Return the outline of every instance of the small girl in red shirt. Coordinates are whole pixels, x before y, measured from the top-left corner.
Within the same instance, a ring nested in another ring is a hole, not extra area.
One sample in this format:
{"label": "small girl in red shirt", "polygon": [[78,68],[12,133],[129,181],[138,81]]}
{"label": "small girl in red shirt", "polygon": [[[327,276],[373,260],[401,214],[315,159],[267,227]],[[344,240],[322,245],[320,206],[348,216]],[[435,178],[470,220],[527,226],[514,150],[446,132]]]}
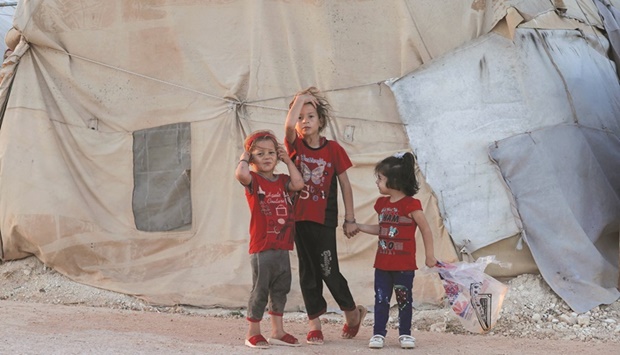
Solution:
{"label": "small girl in red shirt", "polygon": [[[247,317],[249,327],[245,342],[247,346],[257,348],[266,348],[271,345],[300,346],[298,340],[283,330],[283,314],[287,296],[291,286],[291,275],[289,251],[293,249],[295,224],[291,200],[288,193],[301,190],[304,185],[302,176],[289,157],[283,146],[279,145],[273,133],[265,130],[251,133],[244,142],[245,151],[241,156],[235,172],[236,179],[245,187],[245,193],[251,212],[249,253],[251,261],[253,286],[248,304]],[[260,325],[268,300],[272,327],[271,337],[267,340],[261,334]],[[285,163],[290,175],[273,173],[279,160]]]}
{"label": "small girl in red shirt", "polygon": [[374,334],[369,343],[369,348],[383,348],[387,332],[386,327],[389,315],[390,301],[394,290],[399,310],[399,342],[402,348],[414,348],[415,340],[411,335],[412,311],[412,291],[414,275],[417,268],[415,234],[417,227],[421,231],[426,257],[425,264],[429,267],[434,267],[437,263],[434,253],[432,232],[423,212],[420,201],[412,197],[419,189],[415,173],[415,160],[412,153],[398,153],[379,162],[375,167],[376,183],[381,194],[386,195],[377,199],[374,208],[378,214],[379,224],[373,225],[356,224],[360,231],[379,236],[378,245],[374,264],[375,272],[374,288],[375,292]]}

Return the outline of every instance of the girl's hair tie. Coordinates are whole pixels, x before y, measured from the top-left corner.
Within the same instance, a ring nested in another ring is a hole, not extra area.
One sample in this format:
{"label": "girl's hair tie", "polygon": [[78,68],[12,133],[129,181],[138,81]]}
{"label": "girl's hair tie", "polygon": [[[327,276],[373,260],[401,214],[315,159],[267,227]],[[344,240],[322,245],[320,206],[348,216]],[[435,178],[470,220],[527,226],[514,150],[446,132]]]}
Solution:
{"label": "girl's hair tie", "polygon": [[400,159],[404,159],[403,158],[406,153],[407,152],[398,152],[394,154],[393,157]]}

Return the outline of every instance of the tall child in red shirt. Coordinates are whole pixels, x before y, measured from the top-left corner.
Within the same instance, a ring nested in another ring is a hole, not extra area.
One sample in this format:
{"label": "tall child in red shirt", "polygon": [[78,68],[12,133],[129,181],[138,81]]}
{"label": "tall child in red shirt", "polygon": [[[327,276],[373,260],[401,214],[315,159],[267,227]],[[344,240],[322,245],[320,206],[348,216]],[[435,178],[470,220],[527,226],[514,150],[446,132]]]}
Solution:
{"label": "tall child in red shirt", "polygon": [[[235,172],[236,179],[245,187],[245,193],[251,212],[249,253],[251,261],[253,286],[248,304],[247,317],[249,327],[245,342],[248,347],[266,348],[270,345],[300,346],[297,339],[284,331],[282,318],[287,296],[291,286],[291,275],[289,251],[293,249],[294,233],[294,217],[289,193],[301,190],[304,186],[301,174],[271,131],[257,131],[247,137],[244,144],[245,151],[241,156]],[[272,326],[271,337],[267,340],[261,334],[260,325],[268,300]],[[290,175],[273,173],[279,159],[286,164]]]}
{"label": "tall child in red shirt", "polygon": [[345,210],[344,233],[349,237],[359,232],[355,223],[352,191],[346,170],[353,165],[344,149],[336,142],[321,136],[329,118],[330,105],[317,89],[312,87],[297,93],[290,105],[285,125],[285,145],[291,157],[303,175],[305,186],[295,199],[296,233],[295,240],[299,261],[300,285],[309,321],[310,330],[307,336],[308,344],[323,344],[323,337],[319,316],[326,312],[327,304],[322,294],[324,281],[345,316],[345,323],[342,333],[342,338],[353,338],[357,334],[366,314],[365,306],[356,306],[345,277],[340,273],[336,245],[336,229],[338,222],[337,188],[340,183]]}
{"label": "tall child in red shirt", "polygon": [[434,255],[433,239],[431,230],[423,212],[420,201],[412,196],[416,194],[419,188],[415,175],[415,161],[412,153],[406,152],[386,158],[375,166],[376,182],[380,193],[387,196],[378,198],[374,207],[378,214],[379,224],[373,225],[356,224],[361,232],[380,236],[374,264],[375,270],[375,307],[373,336],[369,343],[369,348],[382,348],[387,334],[386,326],[388,321],[391,296],[394,289],[399,310],[399,341],[402,348],[414,348],[415,340],[411,335],[412,311],[412,291],[414,275],[417,268],[415,234],[416,228],[420,228],[426,256],[425,264],[429,267],[435,266],[437,262]]}

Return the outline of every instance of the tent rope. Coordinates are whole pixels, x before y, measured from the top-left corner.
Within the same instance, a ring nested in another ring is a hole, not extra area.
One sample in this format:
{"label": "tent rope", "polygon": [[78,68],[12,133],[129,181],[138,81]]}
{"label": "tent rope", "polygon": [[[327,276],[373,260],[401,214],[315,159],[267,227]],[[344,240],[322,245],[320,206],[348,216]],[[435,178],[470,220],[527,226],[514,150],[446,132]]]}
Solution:
{"label": "tent rope", "polygon": [[242,103],[241,101],[228,99],[214,95],[198,90],[153,77],[122,68],[107,64],[102,62],[78,55],[70,53],[65,51],[56,50],[63,53],[72,58],[80,59],[91,63],[115,70],[135,76],[162,84],[167,85],[198,94],[227,102],[231,104],[237,105]]}

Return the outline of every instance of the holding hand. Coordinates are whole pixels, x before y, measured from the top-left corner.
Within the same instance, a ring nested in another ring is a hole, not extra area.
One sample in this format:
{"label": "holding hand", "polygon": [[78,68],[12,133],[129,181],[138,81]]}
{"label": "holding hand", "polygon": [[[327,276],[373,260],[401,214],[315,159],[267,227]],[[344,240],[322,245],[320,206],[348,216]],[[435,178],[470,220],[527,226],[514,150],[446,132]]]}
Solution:
{"label": "holding hand", "polygon": [[347,238],[351,238],[355,236],[360,230],[359,229],[357,223],[353,222],[347,222],[346,219],[343,225],[343,231],[345,235]]}

